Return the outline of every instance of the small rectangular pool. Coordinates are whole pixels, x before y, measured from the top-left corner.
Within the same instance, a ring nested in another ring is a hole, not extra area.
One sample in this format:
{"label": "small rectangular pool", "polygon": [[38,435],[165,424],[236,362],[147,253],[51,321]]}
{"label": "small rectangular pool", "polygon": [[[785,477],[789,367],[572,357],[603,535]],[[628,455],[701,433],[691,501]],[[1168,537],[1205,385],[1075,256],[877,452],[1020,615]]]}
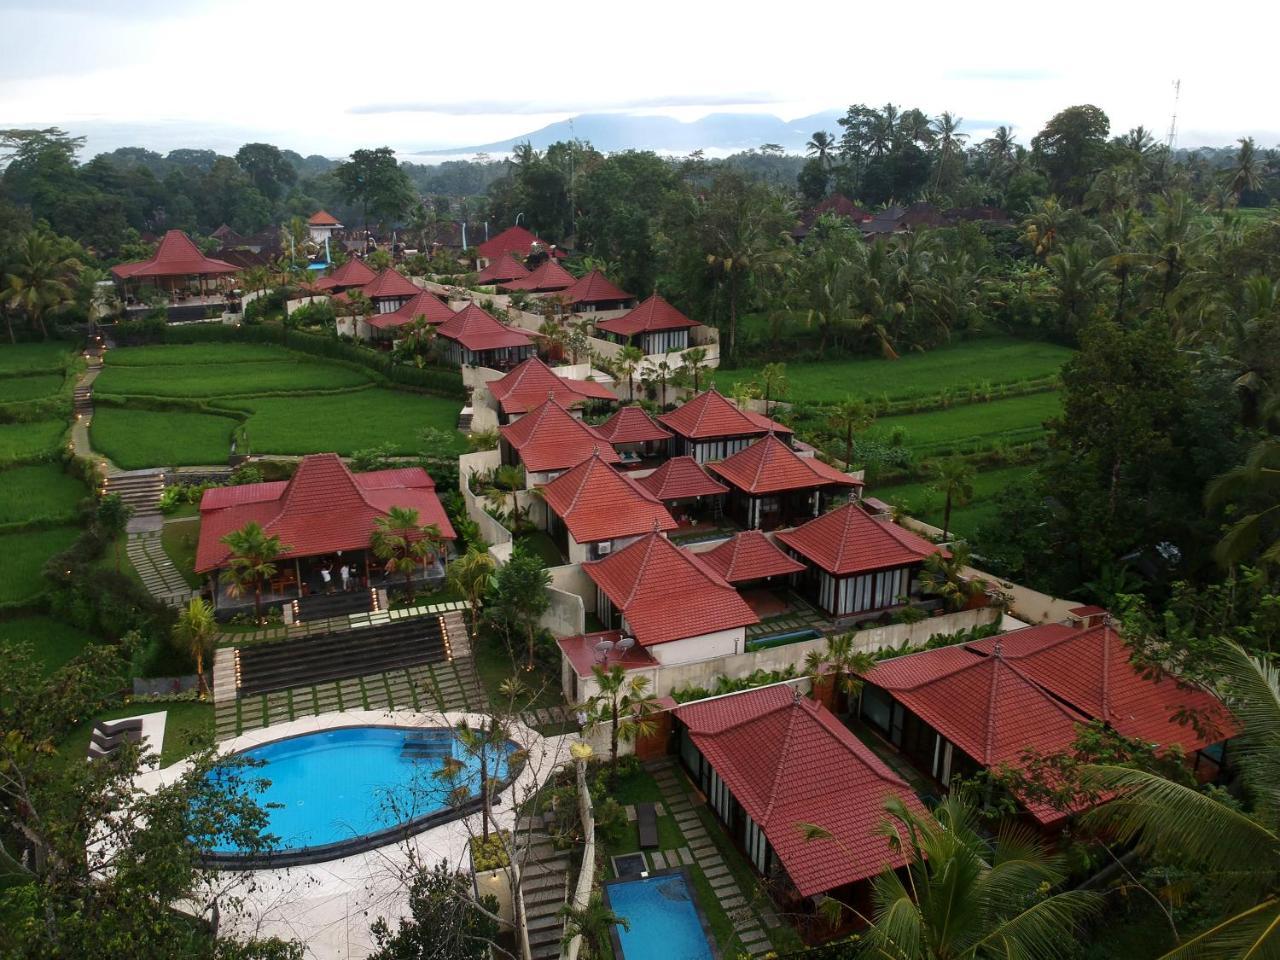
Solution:
{"label": "small rectangular pool", "polygon": [[653,872],[646,878],[609,881],[603,885],[604,898],[610,909],[629,923],[629,929],[613,927],[612,936],[616,960],[719,960],[719,952],[714,943],[706,917],[694,898],[692,877],[686,867]]}

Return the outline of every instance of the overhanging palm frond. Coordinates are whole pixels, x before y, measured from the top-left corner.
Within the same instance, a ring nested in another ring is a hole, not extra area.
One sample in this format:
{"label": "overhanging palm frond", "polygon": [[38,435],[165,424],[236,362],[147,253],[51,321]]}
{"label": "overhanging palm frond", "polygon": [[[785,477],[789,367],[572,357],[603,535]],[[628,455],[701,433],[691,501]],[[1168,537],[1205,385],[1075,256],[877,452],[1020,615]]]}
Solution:
{"label": "overhanging palm frond", "polygon": [[1075,890],[1063,892],[1042,900],[1003,923],[984,937],[967,954],[971,956],[1001,956],[1026,960],[1051,960],[1073,954],[1078,946],[1077,940],[1063,933],[1079,927],[1100,912],[1103,904],[1103,896],[1092,891]]}
{"label": "overhanging palm frond", "polygon": [[1242,726],[1233,743],[1234,756],[1243,768],[1251,788],[1273,811],[1280,798],[1280,670],[1270,664],[1250,656],[1236,643],[1223,643],[1215,658],[1221,673],[1227,703]]}
{"label": "overhanging palm frond", "polygon": [[1280,960],[1280,902],[1273,897],[1269,897],[1261,902],[1237,914],[1201,933],[1163,955],[1159,960]]}

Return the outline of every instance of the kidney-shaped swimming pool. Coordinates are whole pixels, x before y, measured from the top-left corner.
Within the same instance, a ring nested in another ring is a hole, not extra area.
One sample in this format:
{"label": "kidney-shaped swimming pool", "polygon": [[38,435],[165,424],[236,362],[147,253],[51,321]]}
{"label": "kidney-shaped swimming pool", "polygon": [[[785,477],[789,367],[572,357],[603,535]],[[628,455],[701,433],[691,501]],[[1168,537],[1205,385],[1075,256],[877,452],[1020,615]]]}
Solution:
{"label": "kidney-shaped swimming pool", "polygon": [[[235,777],[268,781],[254,796],[269,820],[263,832],[276,838],[268,855],[247,852],[227,844],[205,852],[210,865],[234,867],[272,867],[326,860],[374,848],[478,809],[482,757],[464,748],[450,729],[356,726],[304,734],[264,744],[238,754],[262,764],[249,769],[235,768]],[[508,741],[500,749],[490,748],[484,758],[488,778],[506,785],[509,774],[508,758],[516,746]]]}

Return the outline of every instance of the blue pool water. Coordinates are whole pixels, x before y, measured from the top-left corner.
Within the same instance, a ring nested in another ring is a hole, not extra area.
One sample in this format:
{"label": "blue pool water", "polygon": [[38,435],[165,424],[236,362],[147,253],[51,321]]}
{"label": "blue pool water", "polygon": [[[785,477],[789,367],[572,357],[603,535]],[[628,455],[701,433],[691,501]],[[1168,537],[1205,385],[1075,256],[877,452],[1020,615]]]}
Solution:
{"label": "blue pool water", "polygon": [[[383,727],[352,727],[308,734],[271,743],[242,752],[244,756],[263,762],[262,766],[237,770],[239,776],[269,780],[269,784],[255,796],[270,821],[264,831],[276,837],[275,852],[290,851],[345,842],[394,828],[448,810],[451,790],[466,784],[472,797],[479,795],[479,760],[460,748],[449,729],[407,729]],[[495,759],[491,750],[489,778],[506,780],[505,753]],[[464,765],[450,783],[437,775],[450,756]],[[231,845],[213,848],[213,854],[234,854],[240,851]]]}
{"label": "blue pool water", "polygon": [[691,885],[683,870],[639,879],[609,882],[605,886],[605,894],[610,910],[629,921],[629,929],[614,927],[623,950],[619,960],[714,960],[716,954],[704,929],[701,914],[694,900]]}

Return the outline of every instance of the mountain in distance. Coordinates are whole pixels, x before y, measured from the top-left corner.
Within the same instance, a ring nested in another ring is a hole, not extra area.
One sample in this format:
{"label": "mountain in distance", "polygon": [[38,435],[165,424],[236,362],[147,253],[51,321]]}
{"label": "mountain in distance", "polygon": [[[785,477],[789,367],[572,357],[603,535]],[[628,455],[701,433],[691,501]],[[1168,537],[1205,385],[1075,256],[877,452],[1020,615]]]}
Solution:
{"label": "mountain in distance", "polygon": [[510,152],[519,144],[527,141],[536,149],[542,150],[553,143],[576,138],[587,142],[604,153],[632,149],[672,154],[686,154],[698,150],[727,153],[756,148],[767,143],[778,144],[791,153],[803,153],[807,142],[815,131],[822,130],[839,134],[837,120],[845,112],[833,110],[787,121],[770,114],[746,113],[714,113],[690,122],[662,116],[604,113],[584,114],[511,138],[473,146],[419,151],[434,156],[484,153],[497,154]]}

